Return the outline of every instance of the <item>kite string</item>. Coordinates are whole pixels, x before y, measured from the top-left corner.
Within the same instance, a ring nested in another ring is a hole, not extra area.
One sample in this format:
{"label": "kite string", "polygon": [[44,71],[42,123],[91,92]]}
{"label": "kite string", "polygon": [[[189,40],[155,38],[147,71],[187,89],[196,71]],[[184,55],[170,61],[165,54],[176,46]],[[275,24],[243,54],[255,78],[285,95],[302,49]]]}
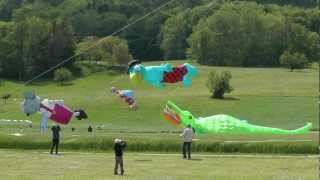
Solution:
{"label": "kite string", "polygon": [[[75,57],[80,55],[94,47],[101,43],[103,40],[111,36],[113,36],[125,30],[129,27],[144,19],[153,14],[177,0],[171,0],[156,8],[147,13],[141,17],[130,23],[129,23],[123,27],[107,36],[101,39],[96,43],[90,46],[82,51],[76,53],[72,56],[66,59],[55,65],[43,72],[37,75],[33,78],[23,83],[22,85],[25,86],[37,79],[41,77],[51,71],[65,63],[71,60]],[[17,88],[17,89],[10,91],[13,93],[21,88]],[[113,80],[110,84],[114,83]],[[1,108],[3,106],[0,106],[0,110]]]}
{"label": "kite string", "polygon": [[125,30],[129,27],[133,25],[151,15],[155,13],[160,10],[166,6],[177,0],[171,0],[156,8],[154,9],[148,13],[130,23],[129,23],[123,27],[107,36],[99,40],[99,41],[92,45],[80,52],[76,53],[72,56],[62,61],[54,66],[39,74],[33,78],[27,81],[23,84],[24,86],[41,77],[51,71],[65,63],[80,55],[94,47],[95,47],[101,43],[102,41],[111,36],[113,36]]}

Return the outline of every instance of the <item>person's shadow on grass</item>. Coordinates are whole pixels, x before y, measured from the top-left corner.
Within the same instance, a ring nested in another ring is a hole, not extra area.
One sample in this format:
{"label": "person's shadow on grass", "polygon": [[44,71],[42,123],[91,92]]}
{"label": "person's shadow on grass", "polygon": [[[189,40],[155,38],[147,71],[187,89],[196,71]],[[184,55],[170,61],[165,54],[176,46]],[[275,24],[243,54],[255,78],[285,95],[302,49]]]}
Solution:
{"label": "person's shadow on grass", "polygon": [[195,161],[202,161],[202,159],[198,158],[192,158],[188,160]]}
{"label": "person's shadow on grass", "polygon": [[143,162],[151,162],[153,160],[149,159],[138,159],[134,161]]}

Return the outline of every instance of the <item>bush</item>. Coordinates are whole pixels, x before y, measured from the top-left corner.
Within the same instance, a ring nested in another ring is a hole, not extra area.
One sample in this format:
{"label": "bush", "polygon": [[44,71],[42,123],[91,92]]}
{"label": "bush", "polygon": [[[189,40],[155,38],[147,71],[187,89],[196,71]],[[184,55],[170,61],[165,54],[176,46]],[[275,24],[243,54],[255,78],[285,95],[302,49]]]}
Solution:
{"label": "bush", "polygon": [[233,89],[230,85],[229,81],[232,77],[231,73],[228,71],[224,71],[219,74],[217,72],[213,71],[211,71],[209,75],[209,77],[207,81],[207,87],[212,94],[213,99],[214,98],[223,99],[224,97],[224,93],[228,93],[232,91]]}
{"label": "bush", "polygon": [[307,65],[308,61],[304,54],[300,53],[291,53],[291,52],[287,50],[281,55],[280,60],[280,64],[286,67],[291,69],[291,73],[294,69],[299,69],[303,68]]}
{"label": "bush", "polygon": [[61,82],[59,83],[63,84],[71,80],[73,77],[72,72],[65,68],[61,68],[56,70],[55,69],[54,76],[54,81]]}

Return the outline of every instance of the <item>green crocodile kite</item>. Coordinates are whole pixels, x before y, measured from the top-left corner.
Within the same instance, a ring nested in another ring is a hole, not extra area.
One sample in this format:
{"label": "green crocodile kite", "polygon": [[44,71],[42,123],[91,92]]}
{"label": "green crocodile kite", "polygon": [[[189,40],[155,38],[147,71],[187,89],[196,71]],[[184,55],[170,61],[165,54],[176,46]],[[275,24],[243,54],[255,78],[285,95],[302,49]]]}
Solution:
{"label": "green crocodile kite", "polygon": [[240,120],[228,115],[221,114],[203,118],[196,118],[188,111],[181,110],[177,105],[170,101],[168,101],[164,110],[164,114],[166,119],[174,124],[181,124],[186,125],[190,124],[194,128],[197,133],[221,133],[244,134],[303,134],[308,132],[312,126],[312,123],[308,123],[303,127],[293,130],[287,130],[276,128],[266,127],[249,124],[246,120]]}

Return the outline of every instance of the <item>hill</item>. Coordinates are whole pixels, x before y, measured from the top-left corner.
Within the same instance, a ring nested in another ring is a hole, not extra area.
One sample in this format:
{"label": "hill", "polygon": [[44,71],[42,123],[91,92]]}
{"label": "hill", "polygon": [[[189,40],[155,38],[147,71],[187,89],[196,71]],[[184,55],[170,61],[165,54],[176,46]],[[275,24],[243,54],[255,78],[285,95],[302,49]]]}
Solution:
{"label": "hill", "polygon": [[[163,89],[156,89],[145,84],[139,86],[131,84],[126,74],[115,75],[107,72],[96,73],[86,77],[74,80],[71,85],[65,86],[61,86],[53,82],[38,82],[32,85],[25,87],[19,83],[7,81],[0,88],[0,94],[10,93],[14,91],[11,98],[6,105],[1,104],[0,109],[0,119],[26,119],[27,117],[20,110],[19,104],[22,100],[22,92],[27,89],[33,89],[41,98],[58,99],[64,99],[66,104],[72,108],[83,108],[88,111],[89,116],[89,120],[79,121],[73,120],[70,126],[76,126],[83,127],[89,124],[99,126],[103,126],[107,129],[166,130],[178,130],[165,121],[164,122],[161,112],[167,100],[175,101],[180,107],[190,111],[197,117],[201,116],[203,117],[218,114],[228,114],[242,119],[246,119],[251,123],[261,125],[283,128],[294,128],[302,126],[307,121],[314,123],[315,129],[318,125],[317,114],[317,102],[318,72],[314,69],[302,70],[294,72],[289,72],[289,70],[278,68],[244,68],[222,67],[210,67],[197,65],[200,73],[194,80],[191,88],[183,88],[180,84],[170,85]],[[226,70],[230,70],[233,76],[231,83],[235,90],[227,96],[226,100],[215,100],[210,98],[209,92],[205,85],[208,74],[212,69],[219,71]],[[139,111],[130,111],[127,107],[125,103],[110,93],[110,88],[113,86],[123,89],[133,89],[139,106]],[[37,124],[40,118],[39,116],[34,116],[30,119]],[[158,64],[156,61],[148,64]]]}

